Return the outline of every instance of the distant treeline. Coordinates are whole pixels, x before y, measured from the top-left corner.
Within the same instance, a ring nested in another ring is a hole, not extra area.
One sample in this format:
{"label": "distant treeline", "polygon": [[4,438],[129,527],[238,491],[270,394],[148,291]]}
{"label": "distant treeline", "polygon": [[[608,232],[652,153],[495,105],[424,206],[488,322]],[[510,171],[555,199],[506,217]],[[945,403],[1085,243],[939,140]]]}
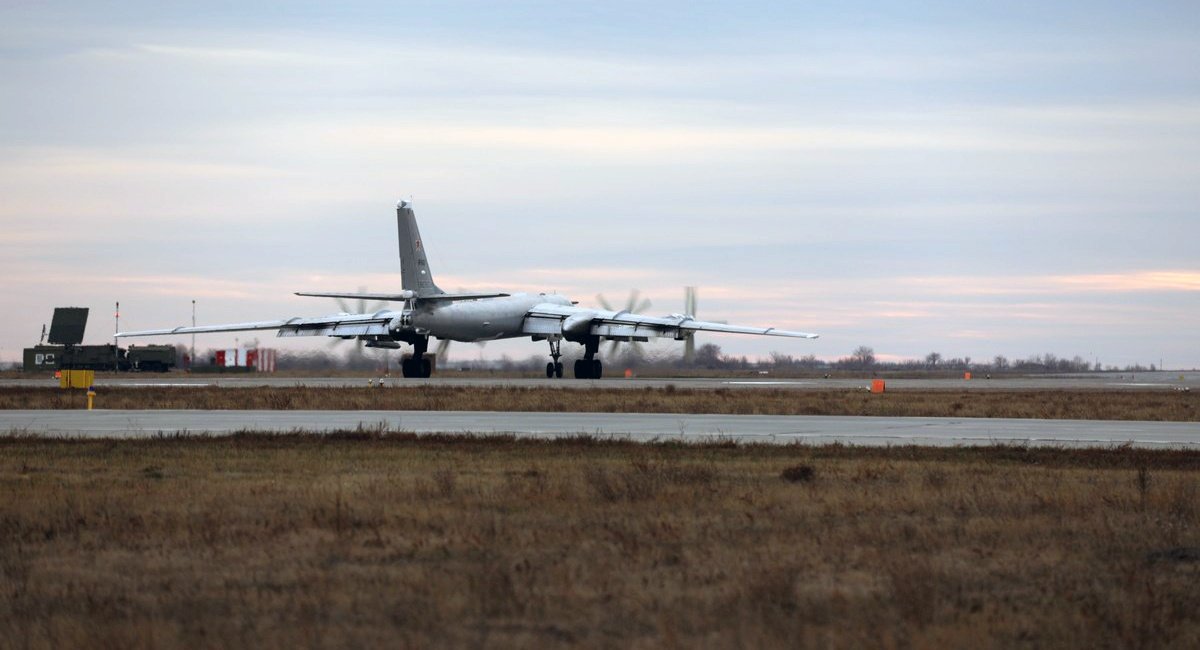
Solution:
{"label": "distant treeline", "polygon": [[1008,372],[1024,374],[1043,373],[1076,373],[1109,371],[1120,372],[1150,372],[1158,370],[1155,364],[1148,365],[1104,366],[1098,361],[1089,361],[1078,355],[1071,358],[1060,357],[1052,353],[1041,354],[1022,359],[1011,360],[1000,354],[989,360],[976,360],[971,357],[947,358],[936,352],[931,352],[922,359],[914,359],[899,361],[881,361],[877,359],[873,349],[867,346],[859,346],[850,355],[831,362],[820,360],[813,355],[800,357],[774,352],[768,364],[773,367],[813,370],[829,369],[837,370],[914,371],[982,371],[1002,373]]}
{"label": "distant treeline", "polygon": [[[697,347],[692,361],[685,361],[682,350],[656,350],[620,344],[614,352],[602,351],[601,358],[610,372],[619,369],[668,370],[786,371],[800,373],[844,371],[863,372],[975,372],[1023,374],[1105,372],[1152,372],[1160,369],[1154,364],[1105,365],[1076,356],[1068,358],[1049,353],[1011,360],[1003,355],[980,361],[971,357],[945,358],[939,353],[933,351],[923,358],[899,361],[881,361],[870,346],[860,346],[846,356],[830,362],[812,355],[796,356],[773,351],[767,359],[755,360],[742,356],[724,354],[719,345],[708,343]],[[277,370],[321,372],[331,370],[397,372],[400,360],[410,349],[386,351],[361,347],[349,343],[322,350],[277,350]],[[438,362],[441,370],[488,370],[508,372],[537,372],[545,367],[548,355],[532,354],[521,359],[505,355],[496,360],[451,356]],[[218,349],[210,348],[197,353],[194,369],[198,371],[213,370]],[[190,352],[187,345],[177,344],[176,349],[180,369],[184,368],[184,359]],[[571,350],[564,346],[564,357],[569,363],[574,359]],[[11,366],[20,369],[20,363]]]}
{"label": "distant treeline", "polygon": [[[698,346],[690,363],[685,361],[681,350],[662,351],[622,345],[613,352],[602,351],[601,357],[608,368],[656,369],[764,370],[806,372],[825,371],[917,372],[979,372],[1033,374],[1039,373],[1146,372],[1159,370],[1155,364],[1143,365],[1108,366],[1076,356],[1068,358],[1049,353],[1011,360],[1001,355],[983,361],[968,357],[945,358],[940,353],[930,352],[925,358],[899,361],[881,361],[870,346],[859,346],[848,355],[834,361],[822,360],[811,354],[802,356],[773,352],[767,359],[755,360],[742,356],[724,354],[719,345],[708,343]],[[399,361],[410,349],[384,351],[347,344],[323,350],[296,351],[279,349],[277,363],[278,370],[318,371],[329,370],[378,371],[397,371]],[[451,356],[438,362],[441,370],[492,370],[510,372],[536,372],[544,369],[548,355],[532,354],[521,359],[505,355],[496,360]],[[216,354],[215,348],[198,353],[197,371],[212,364]],[[186,346],[179,345],[179,359],[188,352]],[[565,359],[572,360],[570,350],[564,345]]]}

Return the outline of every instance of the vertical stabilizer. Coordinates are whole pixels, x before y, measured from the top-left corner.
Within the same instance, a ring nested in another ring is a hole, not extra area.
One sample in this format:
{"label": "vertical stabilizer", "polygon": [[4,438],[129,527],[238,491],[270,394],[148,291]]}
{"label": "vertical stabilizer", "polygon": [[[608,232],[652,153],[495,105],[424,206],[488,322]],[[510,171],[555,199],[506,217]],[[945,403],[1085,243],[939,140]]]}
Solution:
{"label": "vertical stabilizer", "polygon": [[434,282],[427,258],[424,244],[421,239],[413,209],[409,201],[401,201],[397,206],[397,214],[399,249],[403,289],[415,292],[420,297],[445,293]]}

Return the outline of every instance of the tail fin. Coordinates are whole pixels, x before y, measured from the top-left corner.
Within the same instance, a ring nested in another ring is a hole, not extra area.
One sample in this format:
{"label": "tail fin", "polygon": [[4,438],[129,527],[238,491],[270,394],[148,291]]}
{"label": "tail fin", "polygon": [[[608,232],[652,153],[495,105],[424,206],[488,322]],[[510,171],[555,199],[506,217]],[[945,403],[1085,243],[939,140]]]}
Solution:
{"label": "tail fin", "polygon": [[401,201],[397,206],[397,214],[399,249],[399,255],[401,262],[402,289],[413,291],[418,297],[422,297],[445,294],[434,282],[427,258],[425,248],[420,236],[414,211],[409,201]]}

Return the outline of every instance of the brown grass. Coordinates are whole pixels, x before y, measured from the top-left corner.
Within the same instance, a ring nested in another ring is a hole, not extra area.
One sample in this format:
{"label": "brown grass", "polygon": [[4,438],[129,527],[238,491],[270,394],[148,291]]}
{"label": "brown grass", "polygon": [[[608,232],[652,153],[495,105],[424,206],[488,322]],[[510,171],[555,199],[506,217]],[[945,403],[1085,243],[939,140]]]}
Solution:
{"label": "brown grass", "polygon": [[[962,647],[966,646],[1193,647],[1200,643],[1200,537],[1197,532],[1199,452],[1119,449],[762,447],[732,445],[641,445],[583,438],[552,441],[345,434],[329,436],[243,436],[125,441],[71,441],[0,437],[0,648],[21,647],[581,646],[592,647]],[[803,482],[785,480],[784,470],[804,466],[813,471]]]}
{"label": "brown grass", "polygon": [[[338,387],[265,387],[243,388],[201,387],[115,387],[101,389],[95,400],[98,409],[263,409],[549,411],[811,415],[928,416],[1171,421],[1200,421],[1200,393],[1132,391],[895,391],[881,395],[848,390],[728,389],[681,389],[671,386],[638,390],[597,388],[581,391],[553,388],[449,386],[423,385],[398,388]],[[80,391],[64,391],[56,388],[0,387],[0,409],[72,409],[86,406],[86,396]]]}

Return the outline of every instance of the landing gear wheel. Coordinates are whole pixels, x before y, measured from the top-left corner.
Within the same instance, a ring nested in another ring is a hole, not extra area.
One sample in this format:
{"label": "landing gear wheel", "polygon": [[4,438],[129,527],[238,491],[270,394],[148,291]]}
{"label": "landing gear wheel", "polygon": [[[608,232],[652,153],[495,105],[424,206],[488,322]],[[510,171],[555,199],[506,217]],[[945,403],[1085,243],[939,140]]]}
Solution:
{"label": "landing gear wheel", "polygon": [[575,379],[600,379],[602,371],[602,366],[599,360],[580,359],[575,361],[574,372]]}
{"label": "landing gear wheel", "polygon": [[406,378],[427,378],[431,377],[432,371],[432,363],[430,359],[422,357],[423,358],[408,358],[403,360],[401,364],[402,376]]}
{"label": "landing gear wheel", "polygon": [[546,366],[546,374],[547,378],[561,378],[563,375],[563,365],[560,360],[561,354],[561,339],[557,338],[550,338],[548,341],[550,349],[551,361]]}

